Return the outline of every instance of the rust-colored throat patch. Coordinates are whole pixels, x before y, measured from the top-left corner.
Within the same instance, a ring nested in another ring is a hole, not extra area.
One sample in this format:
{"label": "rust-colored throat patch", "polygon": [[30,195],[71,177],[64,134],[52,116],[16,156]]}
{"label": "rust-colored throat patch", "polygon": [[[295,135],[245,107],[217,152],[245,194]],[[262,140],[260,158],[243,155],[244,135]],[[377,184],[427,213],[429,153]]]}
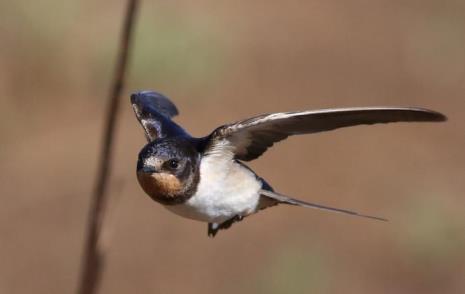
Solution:
{"label": "rust-colored throat patch", "polygon": [[181,181],[175,176],[171,174],[160,172],[162,173],[151,173],[138,172],[137,177],[140,184],[144,191],[153,199],[158,202],[165,203],[170,202],[179,195],[183,189]]}

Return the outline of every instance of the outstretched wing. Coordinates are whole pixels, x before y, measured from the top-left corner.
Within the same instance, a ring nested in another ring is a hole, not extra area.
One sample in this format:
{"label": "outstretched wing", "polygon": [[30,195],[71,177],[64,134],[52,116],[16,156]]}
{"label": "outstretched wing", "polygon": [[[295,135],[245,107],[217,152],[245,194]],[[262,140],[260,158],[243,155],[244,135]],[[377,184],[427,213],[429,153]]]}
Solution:
{"label": "outstretched wing", "polygon": [[366,124],[398,122],[435,122],[447,120],[445,116],[440,113],[428,109],[408,107],[362,107],[358,108],[327,109],[311,111],[275,113],[262,115],[220,127],[211,134],[205,151],[210,154],[219,153],[229,153],[236,159],[249,161],[257,158],[276,142],[283,140],[292,135],[307,134],[332,130],[338,128]]}
{"label": "outstretched wing", "polygon": [[131,103],[136,116],[144,130],[148,141],[152,141],[156,139],[171,136],[188,135],[181,127],[171,120],[171,118],[177,115],[178,111],[176,107],[168,98],[161,94],[151,91],[142,91],[131,95]]}

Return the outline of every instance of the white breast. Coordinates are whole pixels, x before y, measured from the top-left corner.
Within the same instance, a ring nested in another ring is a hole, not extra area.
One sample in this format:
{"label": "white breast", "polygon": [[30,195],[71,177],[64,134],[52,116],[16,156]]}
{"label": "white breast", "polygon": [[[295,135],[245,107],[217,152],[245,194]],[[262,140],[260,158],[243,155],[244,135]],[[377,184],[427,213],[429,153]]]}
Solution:
{"label": "white breast", "polygon": [[213,154],[203,158],[200,167],[200,179],[196,193],[184,204],[169,206],[164,206],[169,210],[184,217],[207,222],[221,223],[237,215],[244,216],[256,212],[260,196],[259,194],[262,184],[251,171],[230,159],[220,155]]}

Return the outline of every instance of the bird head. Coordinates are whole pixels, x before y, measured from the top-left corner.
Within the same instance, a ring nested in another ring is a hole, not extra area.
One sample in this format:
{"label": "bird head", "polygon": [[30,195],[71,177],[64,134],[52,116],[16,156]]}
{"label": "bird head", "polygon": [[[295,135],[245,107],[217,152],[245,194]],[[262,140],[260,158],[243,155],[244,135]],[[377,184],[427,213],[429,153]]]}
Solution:
{"label": "bird head", "polygon": [[139,153],[137,165],[137,176],[139,183],[144,191],[154,200],[163,204],[168,205],[182,203],[194,194],[199,180],[199,171],[200,155],[190,141],[181,138],[175,137],[157,139],[147,144]]}

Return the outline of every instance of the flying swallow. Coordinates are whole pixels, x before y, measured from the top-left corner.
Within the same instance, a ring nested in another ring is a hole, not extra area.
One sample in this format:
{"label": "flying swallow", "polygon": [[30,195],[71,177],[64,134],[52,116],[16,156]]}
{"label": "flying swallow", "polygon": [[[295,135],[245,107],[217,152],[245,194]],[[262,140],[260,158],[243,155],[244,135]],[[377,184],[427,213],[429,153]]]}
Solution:
{"label": "flying swallow", "polygon": [[220,126],[207,136],[199,138],[192,137],[180,126],[171,119],[179,113],[176,107],[166,96],[148,90],[131,95],[131,103],[136,116],[143,128],[148,142],[139,153],[137,164],[137,178],[143,190],[153,199],[174,213],[187,218],[208,223],[208,235],[213,238],[219,230],[226,229],[236,222],[265,208],[279,204],[287,204],[324,210],[385,221],[385,219],[358,213],[353,211],[325,206],[296,199],[275,192],[269,184],[242,162],[256,159],[274,144],[292,135],[307,134],[333,130],[339,128],[365,124],[400,122],[436,122],[445,121],[446,117],[442,114],[428,109],[412,107],[363,107],[287,112],[260,115],[233,123]]}

